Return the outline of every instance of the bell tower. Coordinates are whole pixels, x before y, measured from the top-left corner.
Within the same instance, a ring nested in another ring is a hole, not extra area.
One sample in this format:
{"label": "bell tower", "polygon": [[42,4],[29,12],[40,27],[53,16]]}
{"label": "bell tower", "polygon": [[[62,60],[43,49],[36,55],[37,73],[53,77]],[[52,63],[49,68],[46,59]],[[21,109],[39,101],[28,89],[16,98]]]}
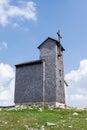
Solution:
{"label": "bell tower", "polygon": [[63,51],[65,50],[61,44],[61,41],[60,41],[62,37],[61,38],[60,31],[58,31],[57,34],[58,36],[58,40],[56,40],[52,38],[48,37],[38,48],[40,49],[40,59],[44,59],[45,64],[44,69],[45,70],[44,77],[45,77],[44,84],[44,90],[45,94],[44,95],[44,99],[45,103],[49,103],[54,104],[57,106],[58,103],[62,103],[65,104],[65,97],[64,80],[64,75],[63,58]]}

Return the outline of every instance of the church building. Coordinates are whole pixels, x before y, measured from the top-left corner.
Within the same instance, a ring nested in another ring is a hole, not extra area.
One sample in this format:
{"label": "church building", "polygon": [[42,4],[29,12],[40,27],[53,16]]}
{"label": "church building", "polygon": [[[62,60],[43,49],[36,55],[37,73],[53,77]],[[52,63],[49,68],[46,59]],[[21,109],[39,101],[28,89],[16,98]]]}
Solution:
{"label": "church building", "polygon": [[44,104],[53,105],[57,106],[59,103],[65,104],[65,83],[67,87],[67,83],[64,80],[64,74],[63,55],[63,51],[65,51],[65,50],[61,44],[60,41],[61,35],[60,37],[60,32],[58,32],[58,40],[52,39],[54,38],[49,37],[38,46],[38,48],[40,51],[40,59],[35,61],[21,63],[16,65],[16,70],[15,89],[15,104],[30,104],[30,105],[35,104],[39,104],[46,105]]}

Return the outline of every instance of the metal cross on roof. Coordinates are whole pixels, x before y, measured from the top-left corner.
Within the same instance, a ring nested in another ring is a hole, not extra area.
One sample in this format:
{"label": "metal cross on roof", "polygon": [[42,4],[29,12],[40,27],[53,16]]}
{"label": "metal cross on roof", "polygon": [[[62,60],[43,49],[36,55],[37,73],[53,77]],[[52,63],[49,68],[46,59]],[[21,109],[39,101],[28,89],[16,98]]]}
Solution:
{"label": "metal cross on roof", "polygon": [[58,30],[57,34],[58,36],[58,40],[60,44],[60,39],[62,39],[62,36],[60,34],[60,30]]}

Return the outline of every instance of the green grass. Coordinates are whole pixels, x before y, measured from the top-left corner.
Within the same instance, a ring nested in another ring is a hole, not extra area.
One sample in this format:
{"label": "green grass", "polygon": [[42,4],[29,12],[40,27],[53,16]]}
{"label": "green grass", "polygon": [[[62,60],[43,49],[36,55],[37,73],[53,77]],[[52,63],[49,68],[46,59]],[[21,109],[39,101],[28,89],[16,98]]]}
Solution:
{"label": "green grass", "polygon": [[[39,107],[32,108],[32,110],[30,106],[29,108],[23,109],[19,108],[13,109],[12,110],[9,108],[4,108],[0,110],[0,130],[28,130],[28,128],[33,128],[33,130],[41,130],[41,126],[44,126],[44,130],[87,130],[87,110],[68,109],[64,109],[60,108],[61,109],[55,109],[51,110],[47,107],[43,108],[42,112],[38,111],[39,109]],[[46,122],[54,123],[56,125],[54,126],[45,126]],[[73,115],[76,111],[77,115]]]}

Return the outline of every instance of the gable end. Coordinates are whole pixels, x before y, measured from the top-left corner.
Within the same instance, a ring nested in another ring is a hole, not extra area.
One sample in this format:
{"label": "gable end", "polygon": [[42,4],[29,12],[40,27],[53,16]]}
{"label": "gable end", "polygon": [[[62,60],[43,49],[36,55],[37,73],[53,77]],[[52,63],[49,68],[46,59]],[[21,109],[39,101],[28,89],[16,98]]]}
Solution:
{"label": "gable end", "polygon": [[40,47],[44,45],[42,44],[46,44],[44,43],[48,40],[54,41],[58,47],[61,46],[61,50],[64,51],[65,51],[65,50],[61,44],[56,40],[52,38],[49,37],[39,45],[38,48],[38,49],[42,48]]}

